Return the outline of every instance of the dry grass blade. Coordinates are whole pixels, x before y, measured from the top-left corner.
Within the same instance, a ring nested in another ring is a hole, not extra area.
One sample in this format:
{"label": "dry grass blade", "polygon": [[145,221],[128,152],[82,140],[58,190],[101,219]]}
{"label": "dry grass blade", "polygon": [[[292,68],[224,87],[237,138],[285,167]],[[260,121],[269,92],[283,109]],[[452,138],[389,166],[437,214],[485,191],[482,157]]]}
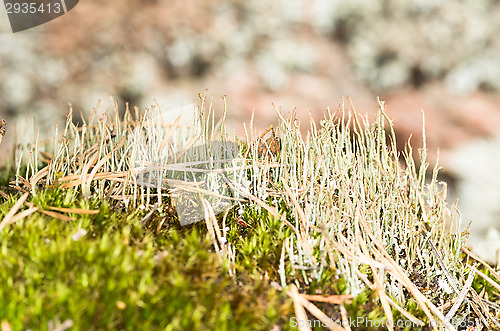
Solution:
{"label": "dry grass blade", "polygon": [[9,199],[9,197],[6,193],[1,190],[0,191],[0,196],[1,196],[6,199]]}
{"label": "dry grass blade", "polygon": [[[29,189],[31,190],[31,185],[29,181],[23,177],[17,174],[16,175],[16,179],[19,181]],[[11,182],[11,184],[15,183],[17,182]]]}
{"label": "dry grass blade", "polygon": [[465,299],[472,285],[473,280],[475,276],[476,270],[476,269],[475,265],[473,265],[470,272],[469,276],[465,284],[452,307],[445,316],[447,320],[451,320],[455,315],[462,303]]}
{"label": "dry grass blade", "polygon": [[97,210],[91,210],[76,208],[72,208],[54,207],[48,207],[48,209],[61,212],[77,214],[81,214],[94,215],[99,213],[101,211]]}
{"label": "dry grass blade", "polygon": [[202,198],[202,201],[205,213],[205,219],[208,231],[214,243],[214,246],[222,262],[227,262],[229,276],[234,276],[234,271],[232,265],[235,259],[235,257],[230,244],[228,243],[226,238],[222,234],[216,218],[212,207],[208,201]]}
{"label": "dry grass blade", "polygon": [[100,160],[99,161],[92,170],[90,174],[85,181],[87,183],[85,183],[88,189],[90,189],[90,184],[93,179],[96,175],[98,170],[112,157],[112,153],[110,153]]}
{"label": "dry grass blade", "polygon": [[82,184],[82,180],[81,178],[72,182],[66,183],[60,186],[62,189],[69,188],[77,186],[80,186]]}
{"label": "dry grass blade", "polygon": [[342,324],[346,330],[351,331],[349,320],[349,316],[347,311],[343,304],[341,304],[340,307],[341,314],[342,320]]}
{"label": "dry grass blade", "polygon": [[[500,275],[490,266],[483,260],[479,257],[464,247],[462,247],[461,250],[468,255],[474,259],[482,264],[497,280],[498,281],[500,282]],[[478,270],[477,272],[479,273],[480,271]]]}
{"label": "dry grass blade", "polygon": [[[470,292],[474,301],[472,306],[477,305],[481,308],[481,314],[477,314],[483,319],[483,322],[488,329],[491,329],[489,321],[491,321],[495,326],[495,330],[500,330],[500,325],[497,320],[497,318],[493,317],[489,311],[488,307],[486,307],[483,301],[474,289],[475,288],[470,288]],[[483,318],[483,314],[485,315],[484,320]]]}
{"label": "dry grass blade", "polygon": [[[32,207],[28,209],[21,212],[20,212],[10,219],[5,225],[7,225],[15,223],[20,220],[26,217],[39,210],[37,207]],[[0,230],[4,228],[2,227],[0,227]]]}
{"label": "dry grass blade", "polygon": [[302,294],[304,298],[310,301],[322,302],[334,304],[338,304],[349,303],[353,299],[353,295],[331,295],[327,296],[317,295],[312,295]]}
{"label": "dry grass blade", "polygon": [[383,276],[384,272],[381,268],[377,274],[375,268],[371,267],[373,271],[373,277],[375,281],[376,286],[376,290],[381,303],[385,314],[387,319],[387,326],[390,331],[394,330],[394,318],[390,306],[383,282]]}
{"label": "dry grass blade", "polygon": [[[181,190],[185,192],[198,193],[214,197],[227,200],[244,202],[247,200],[232,197],[224,195],[208,190],[195,187],[195,183],[191,182],[178,181],[174,180],[167,180],[171,188],[169,193],[173,193]],[[142,185],[147,185],[147,183],[142,181],[136,181]],[[151,186],[154,187],[156,186]]]}
{"label": "dry grass blade", "polygon": [[[263,139],[263,138],[267,133],[273,129],[273,125],[271,125],[257,138],[257,142],[258,142]],[[246,159],[248,155],[252,149],[253,148],[248,148],[244,155],[243,156],[244,159]],[[259,147],[257,149],[259,150],[261,146],[257,146]],[[248,139],[247,139],[248,141],[250,140]],[[258,154],[260,154],[259,151]],[[253,142],[252,145],[253,147]],[[253,115],[252,116],[253,118]]]}
{"label": "dry grass blade", "polygon": [[309,327],[307,322],[308,320],[307,314],[302,303],[302,298],[296,286],[292,284],[289,291],[286,292],[287,295],[292,298],[294,305],[294,309],[299,331],[311,331],[311,328]]}
{"label": "dry grass blade", "polygon": [[[478,306],[474,301],[473,303],[472,301],[471,306],[476,314],[479,318],[483,324],[482,325],[486,326],[486,327],[488,330],[492,330],[486,318]],[[482,327],[481,328],[482,330]]]}
{"label": "dry grass blade", "polygon": [[118,144],[113,150],[113,152],[118,150],[123,147],[126,141],[126,136],[123,136],[119,143]]}
{"label": "dry grass blade", "polygon": [[[67,181],[68,183],[61,184],[61,188],[68,188],[72,187],[79,186],[84,182],[90,183],[91,182],[87,179],[91,176],[88,174],[84,176],[80,175],[70,175],[63,177],[59,178],[58,182],[63,182]],[[128,172],[115,172],[117,173],[109,172],[105,172],[99,173],[93,176],[92,180],[99,180],[103,179],[117,181],[121,181],[123,177],[127,176]]]}
{"label": "dry grass blade", "polygon": [[204,209],[205,215],[205,220],[208,232],[214,244],[214,247],[217,253],[222,260],[222,254],[221,256],[220,250],[215,232],[214,227],[215,216],[212,207],[211,207],[209,202],[204,199],[202,201]]}
{"label": "dry grass blade", "polygon": [[71,217],[66,215],[51,211],[49,211],[38,209],[38,211],[47,215],[54,218],[64,221],[72,221],[77,220],[73,217]]}
{"label": "dry grass blade", "polygon": [[97,161],[98,157],[98,153],[97,152],[92,155],[92,156],[88,162],[83,166],[81,177],[81,181],[82,193],[84,197],[85,198],[90,196],[90,189],[87,185],[87,181],[84,179],[88,176],[88,172],[91,166],[93,166]]}
{"label": "dry grass blade", "polygon": [[179,115],[174,122],[171,127],[166,137],[162,142],[157,150],[157,153],[160,154],[173,136],[174,132],[177,127],[182,115]]}
{"label": "dry grass blade", "polygon": [[154,213],[158,208],[159,207],[159,203],[157,201],[153,206],[151,210],[149,211],[147,215],[146,215],[142,218],[141,223],[144,224],[151,218]]}
{"label": "dry grass blade", "polygon": [[21,207],[24,203],[29,195],[29,193],[24,193],[18,200],[7,214],[0,224],[0,231],[7,225],[8,225],[11,220],[16,213]]}
{"label": "dry grass blade", "polygon": [[305,214],[298,202],[295,196],[291,190],[287,182],[287,178],[283,178],[282,181],[283,186],[287,195],[291,200],[295,208],[295,211],[298,213],[300,222],[300,227],[302,238],[305,238],[306,236],[307,223],[307,219]]}
{"label": "dry grass blade", "polygon": [[201,133],[199,133],[194,137],[192,138],[176,156],[174,162],[175,162],[181,158],[187,151],[188,149],[192,147],[197,140],[201,137]]}
{"label": "dry grass blade", "polygon": [[46,166],[39,171],[33,176],[32,176],[30,180],[30,184],[33,189],[35,188],[37,183],[44,177],[48,174],[49,170],[49,166]]}
{"label": "dry grass blade", "polygon": [[81,175],[67,175],[69,176],[65,176],[58,179],[58,182],[61,182],[72,181],[77,179],[81,179]]}
{"label": "dry grass blade", "polygon": [[[291,297],[294,302],[294,306],[298,301],[297,305],[306,309],[321,322],[321,325],[332,331],[342,331],[346,330],[345,328],[340,326],[342,324],[330,318],[325,314],[315,305],[308,300],[306,295],[300,294],[295,286],[296,285],[291,285],[290,290],[285,293]],[[307,314],[305,319],[300,319],[298,315],[297,315],[299,327],[300,330],[300,324],[308,324]],[[310,324],[314,323],[311,320]]]}
{"label": "dry grass blade", "polygon": [[54,159],[54,155],[51,153],[46,152],[42,151],[40,151],[40,160],[47,163],[51,163]]}
{"label": "dry grass blade", "polygon": [[336,321],[335,321],[331,318],[330,318],[325,314],[316,306],[301,295],[300,296],[301,303],[304,308],[305,308],[314,316],[320,321],[322,322],[321,324],[325,326],[328,329],[334,331],[345,331],[345,328],[340,326],[342,324]]}
{"label": "dry grass blade", "polygon": [[[217,159],[213,160],[191,162],[168,164],[162,164],[144,161],[136,162],[142,166],[131,169],[132,173],[137,174],[143,171],[156,171],[160,170],[179,171],[195,173],[205,173],[209,174],[214,173],[231,173],[229,172],[251,169],[255,166],[251,165],[246,165],[230,167],[226,167],[218,169],[211,169],[195,168],[192,166],[203,165],[209,165],[212,163],[218,163],[241,162],[245,161],[244,159],[232,158],[230,159]],[[266,168],[275,168],[281,166],[276,163],[266,163]],[[67,180],[74,179],[73,176],[68,176],[60,180]]]}

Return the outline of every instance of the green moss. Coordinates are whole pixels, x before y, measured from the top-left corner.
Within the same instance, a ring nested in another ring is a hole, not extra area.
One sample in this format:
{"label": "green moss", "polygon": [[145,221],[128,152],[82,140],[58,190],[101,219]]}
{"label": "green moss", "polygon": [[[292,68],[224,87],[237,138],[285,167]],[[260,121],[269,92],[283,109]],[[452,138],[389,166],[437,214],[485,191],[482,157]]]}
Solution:
{"label": "green moss", "polygon": [[[139,213],[132,214],[111,212],[107,203],[93,200],[69,199],[70,191],[45,190],[31,200],[35,205],[45,208],[49,206],[100,208],[98,215],[77,215],[77,221],[65,222],[36,214],[22,220],[0,232],[0,315],[15,329],[45,330],[50,321],[71,319],[75,325],[74,330],[105,329],[152,329],[193,330],[208,329],[227,330],[232,329],[267,330],[291,313],[291,305],[283,294],[279,293],[257,277],[242,275],[236,280],[229,276],[200,226],[193,226],[181,229],[171,225],[155,234],[142,227]],[[71,238],[80,229],[85,229],[88,233],[76,242]],[[11,200],[2,209],[3,214],[13,204]]]}
{"label": "green moss", "polygon": [[248,272],[258,272],[262,274],[267,274],[269,278],[275,281],[279,281],[277,266],[279,265],[282,248],[284,239],[290,235],[291,230],[284,225],[280,220],[269,216],[266,212],[258,212],[254,211],[253,213],[245,213],[241,218],[243,221],[232,226],[233,230],[231,235],[237,252],[237,262]]}

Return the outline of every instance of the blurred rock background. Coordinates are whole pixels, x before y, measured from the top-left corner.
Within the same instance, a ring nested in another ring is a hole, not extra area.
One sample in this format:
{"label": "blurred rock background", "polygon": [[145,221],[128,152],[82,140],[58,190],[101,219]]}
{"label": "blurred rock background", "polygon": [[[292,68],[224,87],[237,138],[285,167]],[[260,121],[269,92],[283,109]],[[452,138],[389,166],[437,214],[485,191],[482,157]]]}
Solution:
{"label": "blurred rock background", "polygon": [[319,120],[328,106],[335,110],[343,97],[350,96],[357,111],[373,117],[377,110],[377,96],[386,101],[389,116],[393,118],[400,143],[407,141],[410,134],[416,151],[420,144],[422,118],[421,109],[425,111],[429,153],[433,163],[440,148],[440,161],[450,188],[450,204],[458,197],[463,224],[473,219],[470,245],[486,259],[495,262],[500,243],[500,173],[496,164],[500,149],[500,37],[500,4],[493,0],[434,1],[372,0],[335,1],[329,0],[229,0],[194,0],[186,1],[162,0],[109,2],[85,0],[68,13],[50,23],[12,35],[5,12],[0,13],[0,116],[8,121],[8,132],[1,146],[4,155],[15,134],[19,137],[37,133],[32,124],[23,124],[26,112],[36,116],[38,123],[63,122],[70,102],[76,111],[90,112],[102,99],[100,109],[111,106],[111,95],[123,110],[126,101],[143,109],[157,102],[166,110],[197,101],[197,94],[207,89],[218,110],[222,110],[222,96],[227,94],[229,125],[242,135],[243,122],[248,123],[254,110],[256,128],[262,130],[278,119],[272,103],[285,114],[295,110],[305,129],[310,116]]}

